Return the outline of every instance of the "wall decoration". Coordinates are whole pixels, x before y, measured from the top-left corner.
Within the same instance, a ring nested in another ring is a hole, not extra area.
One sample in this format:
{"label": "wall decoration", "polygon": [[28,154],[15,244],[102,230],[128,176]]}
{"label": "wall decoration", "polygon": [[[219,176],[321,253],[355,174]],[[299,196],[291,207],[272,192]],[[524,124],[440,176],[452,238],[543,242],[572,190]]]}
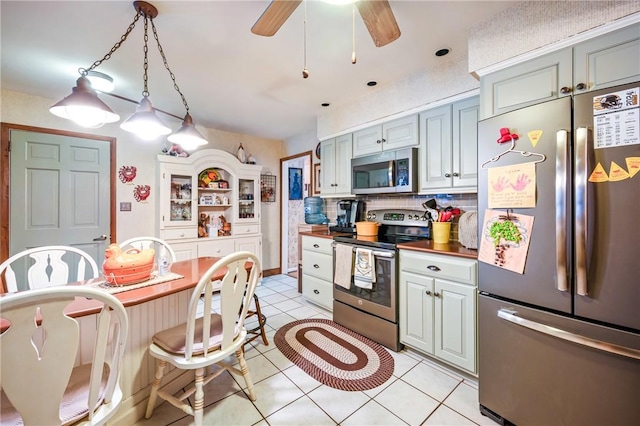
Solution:
{"label": "wall decoration", "polygon": [[137,185],[134,189],[134,197],[136,201],[141,202],[145,201],[149,196],[150,194],[150,186],[148,185]]}
{"label": "wall decoration", "polygon": [[119,170],[119,178],[123,184],[132,182],[135,178],[137,174],[137,168],[134,166],[122,166]]}
{"label": "wall decoration", "polygon": [[261,191],[261,202],[275,202],[276,196],[275,197],[276,191],[276,176],[269,174],[261,175],[260,179]]}
{"label": "wall decoration", "polygon": [[289,200],[303,200],[303,195],[302,168],[289,168],[289,183],[288,181],[289,189]]}
{"label": "wall decoration", "polygon": [[315,154],[318,160],[322,159],[321,158],[321,144],[319,141],[315,149]]}
{"label": "wall decoration", "polygon": [[314,163],[313,185],[313,195],[320,195],[321,193],[321,186],[320,163],[316,163],[315,165]]}

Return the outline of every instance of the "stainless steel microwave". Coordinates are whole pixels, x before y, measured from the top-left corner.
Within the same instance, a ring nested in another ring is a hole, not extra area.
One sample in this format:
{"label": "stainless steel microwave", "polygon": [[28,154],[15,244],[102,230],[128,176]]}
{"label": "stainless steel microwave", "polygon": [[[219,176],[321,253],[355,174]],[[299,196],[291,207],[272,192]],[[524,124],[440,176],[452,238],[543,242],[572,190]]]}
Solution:
{"label": "stainless steel microwave", "polygon": [[418,178],[418,147],[383,152],[376,154],[351,159],[352,194],[375,194],[398,193],[410,193],[417,192]]}

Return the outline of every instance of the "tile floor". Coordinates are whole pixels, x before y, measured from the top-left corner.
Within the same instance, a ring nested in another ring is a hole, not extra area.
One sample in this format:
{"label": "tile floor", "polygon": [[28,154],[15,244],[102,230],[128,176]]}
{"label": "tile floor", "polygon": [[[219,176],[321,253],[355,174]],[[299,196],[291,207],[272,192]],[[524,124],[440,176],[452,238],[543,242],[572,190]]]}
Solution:
{"label": "tile floor", "polygon": [[[286,275],[277,275],[265,278],[257,289],[262,310],[267,317],[269,345],[265,347],[259,338],[245,347],[247,361],[254,384],[257,400],[253,403],[245,396],[243,379],[226,372],[205,387],[204,425],[213,425],[389,425],[496,425],[493,421],[479,414],[477,380],[444,367],[414,351],[404,350],[398,353],[389,350],[395,361],[395,373],[385,384],[365,392],[348,392],[334,389],[321,384],[290,362],[274,345],[273,336],[279,327],[293,320],[314,317],[332,319],[331,313],[305,301],[297,291],[297,279]],[[136,426],[161,425],[187,425],[193,423],[191,417],[164,401],[148,420],[142,419]],[[247,329],[254,324],[247,322]]]}

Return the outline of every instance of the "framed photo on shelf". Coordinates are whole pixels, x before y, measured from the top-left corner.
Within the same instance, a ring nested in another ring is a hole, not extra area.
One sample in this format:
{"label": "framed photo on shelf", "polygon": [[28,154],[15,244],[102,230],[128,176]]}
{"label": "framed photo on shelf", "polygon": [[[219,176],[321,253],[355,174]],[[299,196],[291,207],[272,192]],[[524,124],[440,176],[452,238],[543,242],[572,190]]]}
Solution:
{"label": "framed photo on shelf", "polygon": [[314,172],[313,175],[313,195],[320,195],[321,193],[320,167],[320,163],[316,163],[313,167]]}
{"label": "framed photo on shelf", "polygon": [[288,183],[289,187],[289,200],[303,200],[303,191],[302,172],[302,168],[289,168],[289,179]]}

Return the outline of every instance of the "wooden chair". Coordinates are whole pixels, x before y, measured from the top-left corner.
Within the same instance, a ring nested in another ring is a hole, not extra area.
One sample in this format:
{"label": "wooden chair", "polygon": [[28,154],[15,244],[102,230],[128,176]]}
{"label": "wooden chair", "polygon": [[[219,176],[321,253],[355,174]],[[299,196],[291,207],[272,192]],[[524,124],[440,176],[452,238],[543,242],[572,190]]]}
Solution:
{"label": "wooden chair", "polygon": [[177,259],[174,251],[172,247],[165,241],[159,238],[150,236],[143,236],[139,237],[135,237],[118,244],[122,250],[129,248],[135,248],[139,250],[143,250],[149,248],[153,248],[156,252],[156,259],[162,247],[165,247],[169,254],[171,259],[171,263],[175,263]]}
{"label": "wooden chair", "polygon": [[[256,399],[242,347],[248,333],[243,324],[261,272],[260,260],[251,252],[237,252],[224,257],[214,264],[200,279],[192,294],[188,307],[187,322],[153,335],[153,342],[150,346],[150,355],[156,358],[157,367],[155,378],[147,406],[145,417],[150,419],[158,396],[188,414],[193,415],[195,424],[203,425],[204,386],[220,374],[226,370],[243,376],[247,387],[248,396],[252,401]],[[177,397],[160,389],[167,362],[179,369],[194,371],[194,384]],[[220,314],[212,313],[212,276],[220,270],[226,270],[220,289]],[[223,361],[234,352],[237,357],[240,369],[233,367]],[[201,317],[197,316],[199,302],[203,297],[205,314]],[[210,374],[207,368],[215,364],[223,367]],[[249,274],[244,268],[247,261],[253,262],[253,266]],[[195,393],[195,402],[193,407],[185,400]]]}
{"label": "wooden chair", "polygon": [[[5,292],[12,293],[27,289],[34,289],[67,284],[71,281],[77,281],[99,277],[99,269],[94,259],[87,253],[77,248],[69,246],[45,246],[25,250],[12,256],[0,264],[0,276],[4,271]],[[27,288],[18,288],[18,280],[22,277],[26,277]],[[76,271],[76,275],[70,279],[70,267]],[[86,271],[88,263],[90,271]],[[30,259],[34,259],[31,265]]]}
{"label": "wooden chair", "polygon": [[[8,326],[0,335],[0,380],[2,389],[0,418],[2,424],[55,425],[75,423],[90,425],[102,425],[114,415],[123,397],[119,382],[119,371],[128,331],[128,320],[124,306],[113,296],[101,290],[82,286],[60,286],[17,292],[0,297],[0,315],[3,327]],[[75,319],[64,314],[64,308],[77,297],[84,297],[101,303],[100,312],[94,316]],[[79,365],[78,361],[89,355],[89,362]],[[94,342],[87,346],[87,341]]]}

